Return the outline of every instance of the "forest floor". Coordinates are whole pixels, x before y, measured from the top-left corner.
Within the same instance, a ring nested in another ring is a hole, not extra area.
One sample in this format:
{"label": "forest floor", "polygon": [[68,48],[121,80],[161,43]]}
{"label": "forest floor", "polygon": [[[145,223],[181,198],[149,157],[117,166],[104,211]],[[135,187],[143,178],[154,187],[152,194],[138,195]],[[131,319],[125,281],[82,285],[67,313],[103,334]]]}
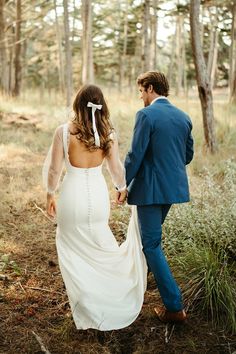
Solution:
{"label": "forest floor", "polygon": [[[183,325],[165,325],[159,322],[152,308],[161,302],[151,275],[148,280],[148,286],[142,311],[137,320],[130,326],[121,330],[102,332],[94,330],[76,330],[71,315],[65,290],[59,270],[55,246],[55,233],[56,225],[45,216],[45,197],[41,184],[41,169],[45,153],[45,149],[53,132],[41,129],[36,116],[25,117],[18,115],[1,114],[0,119],[0,132],[1,136],[0,157],[1,206],[0,247],[0,354],[46,353],[46,348],[50,353],[59,354],[94,354],[105,353],[115,354],[168,353],[172,354],[209,353],[215,354],[236,353],[236,337],[226,333],[223,329],[215,328],[213,324],[190,309],[187,323]],[[124,207],[117,207],[112,202],[111,225],[112,229],[118,237],[124,236],[125,228],[122,226]],[[38,146],[44,146],[44,150]]]}

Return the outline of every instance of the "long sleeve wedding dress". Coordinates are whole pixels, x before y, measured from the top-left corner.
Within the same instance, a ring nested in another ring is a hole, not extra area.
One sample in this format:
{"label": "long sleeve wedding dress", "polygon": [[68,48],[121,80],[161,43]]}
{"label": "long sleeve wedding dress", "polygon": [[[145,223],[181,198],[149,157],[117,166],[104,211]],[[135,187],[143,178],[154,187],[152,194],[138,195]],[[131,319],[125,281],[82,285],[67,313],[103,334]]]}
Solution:
{"label": "long sleeve wedding dress", "polygon": [[[65,284],[74,321],[77,328],[82,329],[92,328],[102,330],[110,330],[126,327],[136,319],[142,307],[144,294],[146,287],[147,268],[145,258],[143,254],[136,214],[136,209],[133,209],[128,229],[126,240],[119,246],[108,225],[110,206],[108,190],[102,171],[102,166],[87,168],[74,167],[70,162],[68,152],[69,141],[70,137],[68,124],[64,124],[56,129],[51,149],[44,166],[44,175],[48,193],[54,193],[58,185],[64,164],[67,171],[60,187],[59,199],[57,205],[57,222],[56,245],[61,273]],[[114,184],[120,186],[125,183],[124,170],[119,159],[117,142],[112,144],[110,156],[107,160],[108,168]]]}

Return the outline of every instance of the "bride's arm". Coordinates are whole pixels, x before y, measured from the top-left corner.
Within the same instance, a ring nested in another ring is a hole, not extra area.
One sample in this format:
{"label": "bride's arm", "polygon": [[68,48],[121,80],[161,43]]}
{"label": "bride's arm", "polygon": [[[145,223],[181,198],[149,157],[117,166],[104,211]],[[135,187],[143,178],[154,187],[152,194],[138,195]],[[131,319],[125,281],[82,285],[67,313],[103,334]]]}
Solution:
{"label": "bride's arm", "polygon": [[43,167],[43,174],[44,184],[46,188],[47,192],[47,213],[51,216],[55,216],[56,210],[56,206],[54,196],[54,194],[57,189],[60,178],[62,171],[64,161],[63,140],[63,127],[61,126],[56,129],[54,134],[53,141],[49,151]]}
{"label": "bride's arm", "polygon": [[120,162],[119,151],[118,142],[117,137],[115,133],[112,134],[112,139],[113,141],[110,149],[109,154],[106,158],[107,163],[107,167],[113,183],[115,187],[118,192],[118,197],[120,202],[124,202],[127,193],[126,190],[125,170],[123,165],[121,161]]}

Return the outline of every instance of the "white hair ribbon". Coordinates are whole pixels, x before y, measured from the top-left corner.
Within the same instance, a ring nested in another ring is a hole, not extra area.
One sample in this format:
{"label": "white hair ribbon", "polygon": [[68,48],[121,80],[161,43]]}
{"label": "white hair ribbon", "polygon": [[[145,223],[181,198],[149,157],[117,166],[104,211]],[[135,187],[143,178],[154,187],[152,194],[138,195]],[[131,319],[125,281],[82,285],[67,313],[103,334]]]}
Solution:
{"label": "white hair ribbon", "polygon": [[95,141],[95,145],[100,147],[100,140],[96,125],[95,114],[96,109],[102,110],[100,109],[102,109],[102,105],[98,105],[91,103],[93,102],[88,102],[87,105],[87,107],[91,107],[92,109],[92,124],[94,135]]}

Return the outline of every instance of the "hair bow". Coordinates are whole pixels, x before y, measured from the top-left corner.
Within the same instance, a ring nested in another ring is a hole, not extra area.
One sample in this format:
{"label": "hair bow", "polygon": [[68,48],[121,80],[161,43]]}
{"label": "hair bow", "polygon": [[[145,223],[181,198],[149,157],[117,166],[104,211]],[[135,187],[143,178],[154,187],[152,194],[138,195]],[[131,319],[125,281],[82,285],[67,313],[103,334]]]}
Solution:
{"label": "hair bow", "polygon": [[96,125],[95,114],[96,109],[102,110],[100,109],[102,109],[102,105],[98,105],[91,103],[93,102],[88,102],[87,105],[87,107],[91,107],[92,109],[92,124],[94,135],[95,141],[95,145],[100,147],[100,140]]}

